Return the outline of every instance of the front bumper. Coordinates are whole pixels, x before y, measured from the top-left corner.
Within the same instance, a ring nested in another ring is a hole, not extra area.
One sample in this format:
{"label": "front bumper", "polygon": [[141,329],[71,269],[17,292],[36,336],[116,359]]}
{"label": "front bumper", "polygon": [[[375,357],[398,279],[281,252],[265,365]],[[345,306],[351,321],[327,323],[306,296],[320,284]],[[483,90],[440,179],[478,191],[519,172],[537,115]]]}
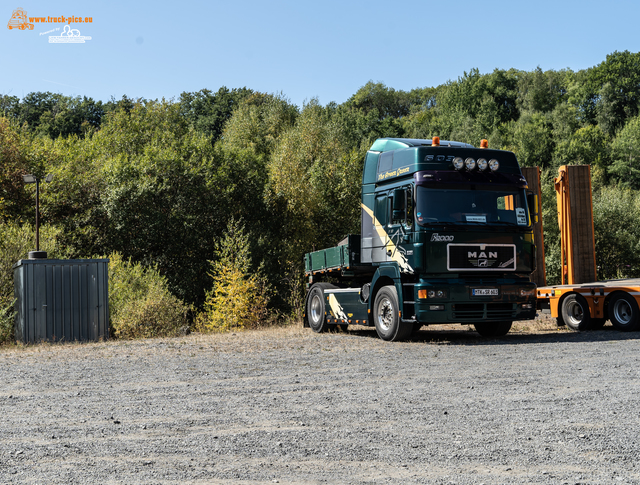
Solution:
{"label": "front bumper", "polygon": [[[422,324],[457,323],[467,323],[499,321],[529,320],[535,318],[536,308],[535,284],[527,281],[489,282],[482,281],[476,282],[464,282],[456,283],[431,281],[415,284],[415,319]],[[446,296],[441,298],[419,298],[433,289],[443,291]],[[479,296],[472,294],[474,290],[490,290],[496,294]]]}

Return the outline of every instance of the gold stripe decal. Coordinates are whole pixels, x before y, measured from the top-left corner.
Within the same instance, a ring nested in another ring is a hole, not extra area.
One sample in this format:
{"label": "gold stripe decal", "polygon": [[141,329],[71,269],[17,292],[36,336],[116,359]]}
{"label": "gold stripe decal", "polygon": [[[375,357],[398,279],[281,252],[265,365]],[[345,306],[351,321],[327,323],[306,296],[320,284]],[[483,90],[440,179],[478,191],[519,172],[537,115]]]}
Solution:
{"label": "gold stripe decal", "polygon": [[387,240],[384,248],[387,253],[391,252],[390,259],[398,264],[400,271],[404,273],[409,273],[413,274],[414,272],[407,259],[403,253],[403,249],[397,247],[379,222],[375,217],[372,210],[363,203],[361,203],[362,209],[373,219],[373,227],[381,241]]}

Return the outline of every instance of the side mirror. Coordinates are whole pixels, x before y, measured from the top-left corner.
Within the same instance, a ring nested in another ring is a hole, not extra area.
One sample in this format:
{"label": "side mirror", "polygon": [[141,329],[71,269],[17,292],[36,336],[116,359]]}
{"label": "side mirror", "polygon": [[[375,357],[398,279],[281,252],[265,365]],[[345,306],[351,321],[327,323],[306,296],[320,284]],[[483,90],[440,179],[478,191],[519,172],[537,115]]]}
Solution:
{"label": "side mirror", "polygon": [[527,193],[527,201],[531,218],[534,223],[539,223],[538,203],[539,203],[538,199],[538,195],[533,193]]}

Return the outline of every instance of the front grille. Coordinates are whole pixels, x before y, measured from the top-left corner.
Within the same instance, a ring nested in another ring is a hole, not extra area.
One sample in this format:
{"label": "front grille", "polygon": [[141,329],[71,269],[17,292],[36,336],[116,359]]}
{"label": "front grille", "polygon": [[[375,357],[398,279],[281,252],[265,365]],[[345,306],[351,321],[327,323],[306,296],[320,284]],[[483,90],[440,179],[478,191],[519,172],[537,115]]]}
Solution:
{"label": "front grille", "polygon": [[516,314],[514,309],[514,305],[510,303],[487,303],[487,318],[494,319],[507,319],[514,318]]}
{"label": "front grille", "polygon": [[453,315],[454,319],[462,321],[471,320],[492,319],[509,320],[515,318],[516,314],[516,309],[514,309],[514,305],[510,303],[489,303],[485,304],[479,303],[466,303],[462,304],[453,304]]}
{"label": "front grille", "polygon": [[470,244],[448,243],[447,248],[448,255],[447,262],[449,271],[515,271],[516,267],[516,248],[514,244]]}
{"label": "front grille", "polygon": [[453,315],[455,319],[466,320],[472,319],[476,320],[478,319],[482,319],[484,315],[485,305],[483,304],[453,304]]}

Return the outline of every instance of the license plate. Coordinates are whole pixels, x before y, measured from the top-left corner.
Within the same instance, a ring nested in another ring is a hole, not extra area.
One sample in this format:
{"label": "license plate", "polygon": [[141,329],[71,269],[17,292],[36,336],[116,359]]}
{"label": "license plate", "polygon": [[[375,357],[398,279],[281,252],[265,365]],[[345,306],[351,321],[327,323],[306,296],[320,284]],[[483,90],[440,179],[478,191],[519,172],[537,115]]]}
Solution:
{"label": "license plate", "polygon": [[472,295],[475,296],[498,296],[500,291],[496,288],[474,288],[476,289],[472,289]]}

